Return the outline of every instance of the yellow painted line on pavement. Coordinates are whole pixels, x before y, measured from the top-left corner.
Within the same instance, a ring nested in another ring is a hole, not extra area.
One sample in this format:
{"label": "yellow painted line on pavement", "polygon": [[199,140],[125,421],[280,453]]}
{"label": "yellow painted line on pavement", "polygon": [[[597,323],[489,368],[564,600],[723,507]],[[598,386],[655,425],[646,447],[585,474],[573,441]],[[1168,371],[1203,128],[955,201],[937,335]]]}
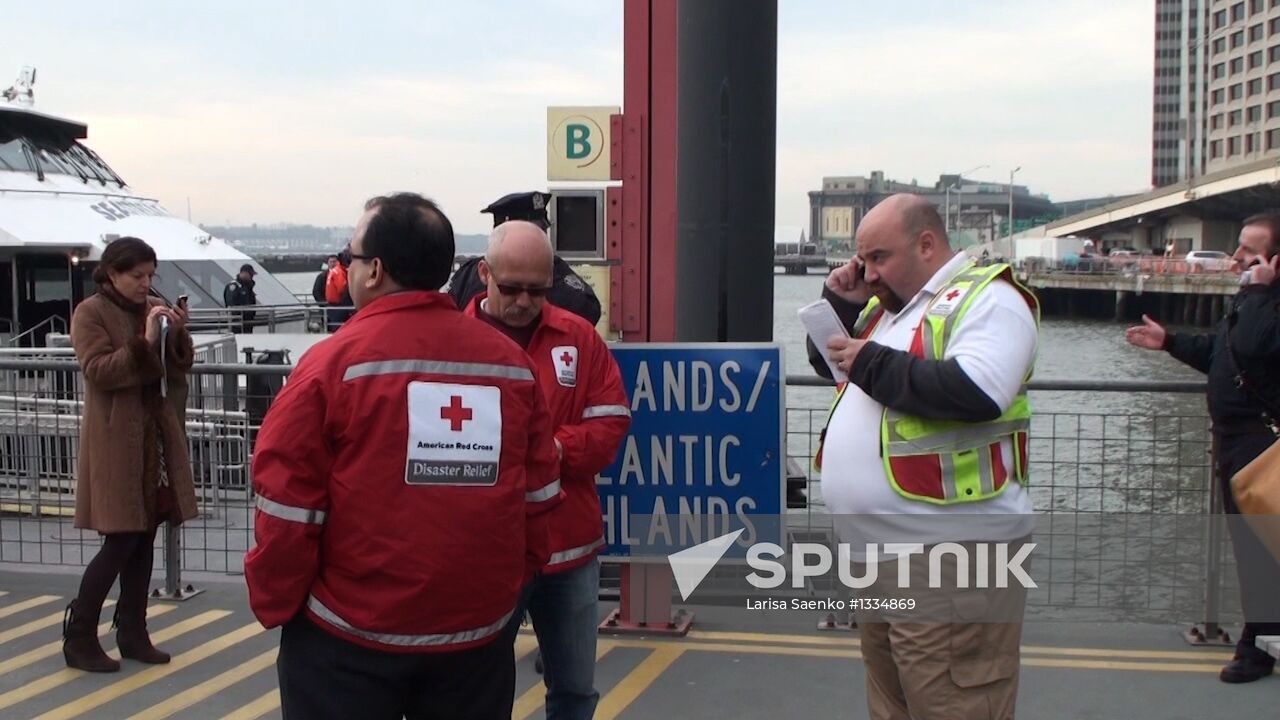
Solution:
{"label": "yellow painted line on pavement", "polygon": [[[1021,647],[1023,654],[1048,655],[1059,655],[1073,657],[1100,657],[1107,658],[1120,657],[1137,659],[1206,660],[1228,662],[1232,654],[1215,652],[1211,649],[1199,650],[1171,651],[1038,645]],[[693,640],[711,640],[727,642],[773,643],[809,645],[815,646],[860,647],[860,639],[850,632],[842,636],[813,636],[794,634],[752,633],[740,632],[696,631],[688,633],[687,638]]]}
{"label": "yellow painted line on pavement", "polygon": [[[25,515],[33,515],[36,507],[31,503],[27,502],[25,503],[0,503],[0,512],[15,513],[19,513]],[[41,515],[63,517],[73,517],[75,513],[74,507],[67,507],[52,505],[45,505],[41,504],[39,509]]]}
{"label": "yellow painted line on pavement", "polygon": [[847,631],[824,631],[824,634],[815,636],[794,634],[781,634],[692,630],[687,635],[687,639],[732,642],[756,642],[849,647],[856,647],[860,645],[860,640],[857,634]]}
{"label": "yellow painted line on pavement", "polygon": [[197,647],[173,657],[170,663],[162,665],[153,665],[142,671],[127,677],[69,703],[38,716],[35,720],[67,720],[78,716],[139,689],[155,681],[173,674],[266,631],[262,625],[255,621],[227,634],[220,636]]}
{"label": "yellow painted line on pavement", "polygon": [[[832,648],[787,646],[758,644],[700,643],[679,644],[672,641],[654,641],[624,640],[618,642],[618,646],[643,648],[678,647],[688,652],[704,652],[861,659],[861,652],[852,650],[845,651]],[[1089,669],[1184,673],[1191,672],[1220,672],[1221,664],[1182,662],[1148,662],[1117,660],[1086,660],[1048,657],[1024,657],[1020,659],[1022,665],[1030,667],[1043,667],[1063,669]],[[1186,655],[1203,660],[1210,656],[1187,654],[1177,654],[1178,660],[1186,660]]]}
{"label": "yellow painted line on pavement", "polygon": [[1070,647],[1048,646],[1022,646],[1022,653],[1086,657],[1118,657],[1142,659],[1189,660],[1209,660],[1227,662],[1232,658],[1232,654],[1216,653],[1211,650],[1167,651]]}
{"label": "yellow painted line on pavement", "polygon": [[654,649],[652,653],[607,693],[601,699],[597,708],[595,717],[599,720],[613,720],[620,714],[636,699],[685,652],[685,647],[668,644]]}
{"label": "yellow painted line on pavement", "polygon": [[657,649],[667,647],[675,647],[690,652],[711,652],[805,657],[860,658],[861,654],[855,649],[848,649],[817,647],[798,647],[794,646],[720,643],[693,643],[683,644],[670,641],[655,641],[623,640],[616,644],[621,647]]}
{"label": "yellow painted line on pavement", "polygon": [[[0,633],[0,644],[2,644],[39,630],[58,625],[63,621],[64,613],[61,611],[7,630]],[[104,602],[104,608],[110,607],[115,604],[115,599]]]}
{"label": "yellow painted line on pavement", "polygon": [[[59,640],[41,646],[0,663],[0,676],[47,658],[59,654],[63,643]],[[147,618],[151,619],[165,614],[175,609],[173,605],[161,605],[148,607]],[[97,629],[99,637],[110,631],[110,623],[101,623]]]}
{"label": "yellow painted line on pavement", "polygon": [[[514,701],[512,715],[512,720],[525,720],[542,707],[545,701],[546,688],[544,683],[540,677],[537,682],[528,690]],[[596,655],[597,663],[612,650],[615,645],[611,640],[599,640]]]}
{"label": "yellow painted line on pavement", "polygon": [[280,707],[280,693],[277,688],[266,693],[255,700],[222,717],[221,720],[256,720]]}
{"label": "yellow painted line on pavement", "polygon": [[140,713],[131,716],[130,720],[161,720],[190,707],[275,664],[278,653],[278,646],[232,669],[222,673],[191,688],[162,703],[155,705]]}
{"label": "yellow painted line on pavement", "polygon": [[1023,666],[1077,669],[1121,670],[1168,673],[1212,673],[1216,675],[1222,668],[1222,664],[1184,663],[1130,662],[1122,661],[1076,660],[1037,658],[1022,658],[1021,663]]}
{"label": "yellow painted line on pavement", "polygon": [[43,605],[60,600],[60,596],[50,595],[42,595],[3,607],[0,607],[0,619]]}
{"label": "yellow painted line on pavement", "polygon": [[[65,668],[18,688],[0,695],[0,709],[4,709],[87,675],[84,671]],[[231,614],[228,610],[211,610],[191,618],[152,634],[153,641],[159,643],[192,631]],[[53,650],[50,654],[57,652],[61,648],[61,643],[53,643]]]}

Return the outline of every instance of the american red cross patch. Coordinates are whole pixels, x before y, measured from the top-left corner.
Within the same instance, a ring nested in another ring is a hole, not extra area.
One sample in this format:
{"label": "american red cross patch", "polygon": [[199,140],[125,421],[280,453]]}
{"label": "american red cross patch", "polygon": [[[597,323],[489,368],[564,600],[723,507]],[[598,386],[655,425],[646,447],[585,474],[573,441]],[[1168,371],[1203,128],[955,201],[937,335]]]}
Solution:
{"label": "american red cross patch", "polygon": [[949,289],[944,289],[935,299],[928,311],[928,315],[941,316],[948,316],[955,312],[963,302],[970,288],[966,287],[953,287]]}
{"label": "american red cross patch", "polygon": [[578,361],[579,355],[578,348],[574,346],[557,346],[551,349],[552,364],[555,369],[555,375],[559,384],[565,387],[575,387],[578,369]]}

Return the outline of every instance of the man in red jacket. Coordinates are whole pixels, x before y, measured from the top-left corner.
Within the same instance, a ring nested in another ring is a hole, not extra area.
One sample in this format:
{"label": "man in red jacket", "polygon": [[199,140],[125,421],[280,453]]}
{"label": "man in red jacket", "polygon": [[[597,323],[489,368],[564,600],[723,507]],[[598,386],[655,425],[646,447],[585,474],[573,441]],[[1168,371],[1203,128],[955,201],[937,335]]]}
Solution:
{"label": "man in red jacket", "polygon": [[548,559],[546,518],[562,498],[552,427],[531,360],[499,332],[459,312],[450,297],[436,291],[447,280],[455,252],[451,223],[432,202],[417,195],[402,194],[370,200],[352,238],[349,284],[358,313],[342,330],[304,355],[267,415],[256,444],[253,467],[257,506],[254,546],[244,563],[251,607],[265,627],[284,626],[277,666],[285,718],[510,718],[514,688],[514,664],[510,644],[499,640],[517,608],[521,590]]}
{"label": "man in red jacket", "polygon": [[545,668],[547,718],[591,718],[599,696],[593,686],[598,615],[599,552],[605,545],[600,505],[594,476],[612,462],[630,426],[629,405],[617,363],[591,323],[546,301],[546,292],[552,286],[554,254],[546,233],[537,224],[510,220],[494,229],[478,272],[488,291],[470,301],[465,312],[498,329],[524,348],[538,369],[539,381],[550,411],[566,501],[549,516],[551,552],[547,565],[525,592]]}

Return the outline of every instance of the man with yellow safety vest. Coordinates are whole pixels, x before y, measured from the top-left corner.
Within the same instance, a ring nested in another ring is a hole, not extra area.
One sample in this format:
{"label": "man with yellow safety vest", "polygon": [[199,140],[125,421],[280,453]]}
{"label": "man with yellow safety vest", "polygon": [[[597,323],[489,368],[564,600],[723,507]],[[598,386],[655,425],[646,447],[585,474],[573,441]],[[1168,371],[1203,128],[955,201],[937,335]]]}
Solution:
{"label": "man with yellow safety vest", "polygon": [[[818,453],[823,493],[842,541],[852,547],[852,561],[862,572],[874,564],[879,579],[859,596],[911,595],[927,583],[932,548],[958,546],[981,554],[1000,544],[1011,555],[1028,542],[1034,522],[1027,484],[1027,441],[1031,414],[1025,390],[1034,362],[1039,316],[1038,302],[1003,263],[981,267],[951,248],[940,215],[924,197],[902,194],[887,198],[867,213],[856,232],[857,257],[831,274],[823,291],[850,331],[850,337],[832,338],[823,350],[810,345],[810,359],[820,374],[829,375],[822,351],[849,377],[840,387]],[[954,591],[935,594],[931,612],[890,614],[865,613],[866,605],[856,605],[866,671],[870,716],[876,720],[943,717],[1012,719],[1016,698],[1025,589],[1014,583],[1003,589],[963,580],[979,571],[953,554],[939,553],[943,581]],[[893,560],[883,567],[874,547],[916,546],[923,562],[909,563],[909,578]]]}

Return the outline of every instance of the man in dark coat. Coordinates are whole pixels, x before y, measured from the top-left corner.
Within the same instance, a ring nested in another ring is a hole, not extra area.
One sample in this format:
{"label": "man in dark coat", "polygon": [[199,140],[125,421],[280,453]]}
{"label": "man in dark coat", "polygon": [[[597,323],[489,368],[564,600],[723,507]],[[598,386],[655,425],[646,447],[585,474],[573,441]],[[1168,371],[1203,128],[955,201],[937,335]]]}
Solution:
{"label": "man in dark coat", "polygon": [[[223,295],[224,305],[227,309],[256,305],[258,301],[254,289],[256,271],[250,263],[242,265],[236,278],[225,286]],[[233,333],[253,333],[254,311],[241,311],[232,322]]]}
{"label": "man in dark coat", "polygon": [[326,258],[326,264],[318,273],[313,283],[313,288],[312,295],[317,304],[322,305],[326,305],[326,288],[329,271],[338,263],[338,255],[332,254]]}
{"label": "man in dark coat", "polygon": [[1242,518],[1230,486],[1231,478],[1277,440],[1276,425],[1280,417],[1280,335],[1280,213],[1266,213],[1245,219],[1233,260],[1243,269],[1241,291],[1234,297],[1229,314],[1212,334],[1167,333],[1163,327],[1144,315],[1144,324],[1127,330],[1127,342],[1146,349],[1160,349],[1208,376],[1208,406],[1212,421],[1216,471],[1225,512],[1231,515],[1227,521],[1237,562],[1245,620],[1234,658],[1221,670],[1220,680],[1230,683],[1251,682],[1271,674],[1276,660],[1255,645],[1257,635],[1280,635],[1280,566]]}
{"label": "man in dark coat", "polygon": [[[600,302],[589,285],[560,257],[555,256],[553,270],[553,286],[546,296],[550,302],[583,318],[593,325],[599,322],[601,315]],[[506,195],[484,208],[481,212],[494,214],[494,228],[509,220],[524,220],[538,224],[545,232],[550,226],[546,209],[552,195],[540,192],[526,192]],[[448,291],[460,308],[465,308],[473,297],[487,290],[487,286],[478,276],[478,264],[481,258],[476,257],[462,264],[452,277]]]}

